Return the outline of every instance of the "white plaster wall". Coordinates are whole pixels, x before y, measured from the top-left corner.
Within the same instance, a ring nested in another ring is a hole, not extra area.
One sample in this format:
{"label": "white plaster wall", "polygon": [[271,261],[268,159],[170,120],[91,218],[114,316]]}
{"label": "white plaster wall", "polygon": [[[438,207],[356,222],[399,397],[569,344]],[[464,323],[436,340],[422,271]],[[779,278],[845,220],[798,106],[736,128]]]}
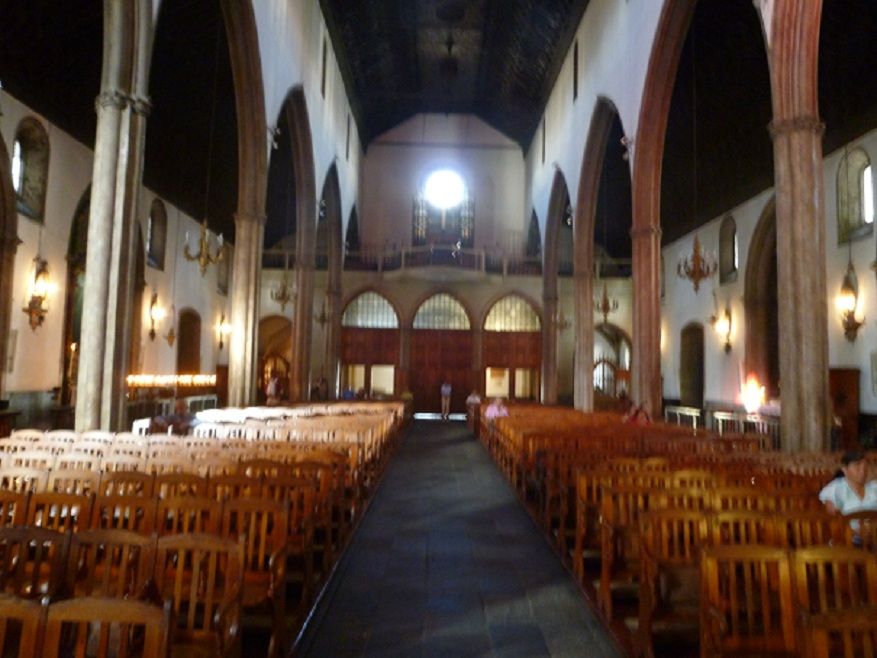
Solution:
{"label": "white plaster wall", "polygon": [[[300,85],[304,91],[312,136],[317,202],[326,176],[332,164],[336,163],[338,172],[344,236],[351,209],[358,200],[361,153],[359,137],[333,47],[317,0],[252,0],[259,39],[267,121],[269,127],[275,124],[286,96],[292,88]],[[322,43],[325,39],[328,44],[325,99],[321,94]],[[345,157],[348,115],[350,118],[350,140],[349,157]]]}
{"label": "white plaster wall", "polygon": [[[4,92],[0,92],[0,104],[3,110],[0,131],[10,153],[17,125],[26,116],[35,116],[47,128],[50,151],[44,226],[22,215],[18,215],[18,236],[22,240],[15,257],[11,328],[17,335],[12,371],[7,373],[6,388],[9,392],[47,391],[61,385],[63,373],[63,339],[67,276],[66,257],[74,213],[84,192],[90,184],[93,165],[92,151]],[[175,373],[177,342],[172,349],[160,338],[150,342],[148,309],[152,291],[158,290],[160,303],[169,313],[157,332],[164,336],[169,331],[171,306],[194,309],[200,314],[202,322],[201,353],[201,372],[213,373],[217,364],[227,361],[227,351],[219,352],[215,328],[222,312],[229,313],[228,299],[217,291],[217,269],[211,265],[203,279],[196,263],[185,261],[182,250],[183,234],[189,230],[191,248],[195,250],[200,224],[165,200],[168,216],[166,256],[164,272],[145,266],[145,277],[147,284],[143,297],[142,334],[131,338],[141,342],[140,364],[132,364],[132,371],[162,374]],[[48,302],[49,311],[44,324],[35,331],[30,330],[27,316],[20,310],[26,302],[33,273],[33,261],[41,241],[41,254],[48,260],[51,280],[57,286]],[[143,188],[140,195],[139,228],[145,239],[145,224],[155,193]]]}
{"label": "white plaster wall", "polygon": [[413,200],[430,172],[446,167],[457,170],[463,178],[474,201],[475,219],[475,247],[521,253],[530,216],[524,206],[525,173],[523,155],[518,145],[475,116],[459,115],[419,114],[385,133],[371,143],[363,162],[360,237],[364,248],[381,249],[388,245],[407,246],[411,245]]}

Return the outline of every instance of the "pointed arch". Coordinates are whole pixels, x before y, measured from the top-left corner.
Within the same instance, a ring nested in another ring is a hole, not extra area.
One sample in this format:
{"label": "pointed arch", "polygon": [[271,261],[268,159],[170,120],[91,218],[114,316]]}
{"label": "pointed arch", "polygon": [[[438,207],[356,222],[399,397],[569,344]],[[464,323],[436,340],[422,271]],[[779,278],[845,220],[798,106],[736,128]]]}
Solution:
{"label": "pointed arch", "polygon": [[557,326],[554,320],[558,310],[558,277],[560,264],[559,251],[559,240],[564,219],[568,214],[570,206],[569,190],[562,170],[558,167],[555,173],[550,196],[546,221],[545,244],[543,255],[543,307],[546,320],[543,324],[542,335],[543,339],[542,350],[542,403],[553,404],[557,402]]}
{"label": "pointed arch", "polygon": [[682,405],[702,409],[704,400],[704,324],[697,322],[692,322],[683,327],[681,332],[679,378],[680,382],[680,401]]}
{"label": "pointed arch", "polygon": [[81,326],[84,298],[84,292],[91,194],[91,185],[87,185],[78,202],[72,219],[66,257],[67,267],[65,293],[64,327],[62,351],[64,362],[61,397],[61,404],[71,404],[76,400],[77,378],[81,348]]}
{"label": "pointed arch", "polygon": [[412,325],[414,329],[461,330],[470,330],[473,325],[471,313],[457,296],[448,292],[438,292],[430,295],[418,305],[413,318]]}
{"label": "pointed arch", "polygon": [[48,134],[42,123],[33,116],[28,116],[21,120],[17,127],[13,143],[12,166],[13,185],[17,193],[19,211],[38,222],[43,223],[48,179],[50,148]]}
{"label": "pointed arch", "polygon": [[517,292],[504,293],[489,305],[481,325],[485,331],[541,331],[542,319],[536,304],[524,295]]}
{"label": "pointed arch", "polygon": [[358,252],[360,249],[360,236],[358,216],[355,204],[351,209],[348,220],[345,236],[344,246],[345,254],[349,252]]}
{"label": "pointed arch", "polygon": [[748,250],[744,285],[745,337],[745,367],[747,375],[753,372],[765,387],[768,396],[775,397],[779,392],[779,369],[777,237],[776,200],[772,196],[763,209],[752,236]]}
{"label": "pointed arch", "polygon": [[373,289],[368,289],[360,292],[350,299],[344,305],[342,315],[342,327],[370,328],[388,328],[397,329],[400,325],[400,316],[394,305],[384,295]]}

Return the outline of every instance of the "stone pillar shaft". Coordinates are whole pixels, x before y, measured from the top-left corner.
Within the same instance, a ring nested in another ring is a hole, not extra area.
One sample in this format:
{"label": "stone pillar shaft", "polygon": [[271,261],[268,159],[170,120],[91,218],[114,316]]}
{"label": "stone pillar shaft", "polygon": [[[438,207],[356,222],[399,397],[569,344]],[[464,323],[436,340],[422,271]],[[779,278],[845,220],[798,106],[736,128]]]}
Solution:
{"label": "stone pillar shaft", "polygon": [[230,314],[232,327],[232,337],[229,341],[229,405],[234,406],[245,406],[255,403],[258,365],[257,350],[261,263],[264,227],[264,216],[235,214],[235,242]]}
{"label": "stone pillar shaft", "polygon": [[294,272],[297,294],[295,301],[292,331],[292,346],[290,382],[290,399],[294,402],[307,400],[309,392],[310,362],[311,354],[311,339],[313,319],[313,302],[314,270],[312,262],[308,264],[297,264]]}
{"label": "stone pillar shaft", "polygon": [[635,227],[631,231],[633,254],[633,302],[632,371],[631,396],[639,404],[648,404],[652,416],[656,418],[662,414],[661,357],[660,348],[661,322],[660,311],[660,246],[661,230],[656,226]]}
{"label": "stone pillar shaft", "polygon": [[327,291],[326,359],[327,379],[329,388],[328,392],[329,398],[336,398],[338,389],[340,373],[341,329],[342,301],[340,288],[331,286]]}
{"label": "stone pillar shaft", "polygon": [[542,403],[552,405],[557,403],[557,328],[558,300],[556,295],[550,295],[546,294],[543,298],[543,307],[544,319],[542,333]]}
{"label": "stone pillar shaft", "polygon": [[593,279],[590,272],[576,273],[574,281],[575,335],[574,353],[575,357],[574,386],[575,397],[574,402],[575,408],[584,411],[593,411],[593,356],[594,346]]}
{"label": "stone pillar shaft", "polygon": [[781,419],[782,448],[789,451],[823,450],[827,448],[829,410],[827,312],[824,233],[825,219],[823,189],[822,125],[814,116],[773,122],[770,128],[774,143],[777,235],[777,258],[779,298],[779,335]]}

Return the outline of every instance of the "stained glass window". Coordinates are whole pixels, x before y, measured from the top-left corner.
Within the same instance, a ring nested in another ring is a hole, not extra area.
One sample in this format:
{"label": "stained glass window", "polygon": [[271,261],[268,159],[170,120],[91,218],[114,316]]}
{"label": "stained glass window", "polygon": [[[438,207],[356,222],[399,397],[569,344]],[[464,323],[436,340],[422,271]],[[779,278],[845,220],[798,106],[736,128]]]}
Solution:
{"label": "stained glass window", "polygon": [[375,292],[364,292],[355,298],[347,305],[342,318],[342,325],[346,327],[371,328],[398,328],[399,324],[397,314],[387,299]]}
{"label": "stained glass window", "polygon": [[484,327],[486,331],[539,331],[541,327],[540,319],[531,305],[524,299],[517,295],[510,295],[501,299],[493,305],[487,316]]}
{"label": "stained glass window", "polygon": [[466,330],[470,329],[470,324],[468,316],[462,305],[450,295],[445,293],[440,293],[429,298],[419,308],[415,317],[413,327],[417,329],[443,329]]}

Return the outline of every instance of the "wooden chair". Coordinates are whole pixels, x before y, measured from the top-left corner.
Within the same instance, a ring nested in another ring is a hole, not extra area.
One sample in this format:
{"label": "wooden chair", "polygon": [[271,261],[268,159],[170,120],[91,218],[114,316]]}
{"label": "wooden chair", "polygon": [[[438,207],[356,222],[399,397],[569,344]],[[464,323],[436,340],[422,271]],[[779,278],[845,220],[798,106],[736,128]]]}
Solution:
{"label": "wooden chair", "polygon": [[80,438],[79,433],[72,430],[59,429],[55,430],[50,430],[44,433],[44,437],[47,439],[57,441],[63,441],[72,444],[76,443]]}
{"label": "wooden chair", "polygon": [[180,457],[158,457],[149,459],[146,464],[145,470],[156,475],[170,473],[192,473],[195,469],[193,462],[186,457]]}
{"label": "wooden chair", "polygon": [[633,591],[637,588],[640,571],[639,515],[649,510],[649,494],[647,489],[636,487],[612,487],[604,491],[601,510],[601,570],[598,597],[600,606],[607,618],[612,619],[614,610],[614,593],[624,590]]}
{"label": "wooden chair", "polygon": [[701,561],[701,604],[700,608],[701,656],[775,656],[790,657],[798,655],[795,634],[793,595],[788,552],[784,549],[764,546],[736,545],[704,548]]}
{"label": "wooden chair", "polygon": [[171,653],[174,657],[207,654],[223,657],[236,655],[240,649],[240,597],[244,556],[243,543],[203,534],[188,534],[162,537],[158,539],[155,579],[159,595],[172,603],[171,639],[172,648]]}
{"label": "wooden chair", "polygon": [[99,487],[100,479],[100,473],[95,471],[79,470],[65,470],[53,469],[48,473],[47,488],[47,492],[57,493],[86,495],[96,493]]}
{"label": "wooden chair", "polygon": [[711,543],[715,546],[740,545],[772,545],[776,543],[773,536],[774,526],[770,515],[757,512],[739,511],[715,513],[709,517]]}
{"label": "wooden chair", "polygon": [[146,470],[146,464],[145,460],[139,457],[124,455],[110,455],[102,460],[101,468],[105,472],[111,472],[128,471],[141,472]]}
{"label": "wooden chair", "polygon": [[152,493],[160,498],[169,498],[187,496],[205,496],[207,493],[207,479],[196,474],[192,473],[160,473],[155,476],[154,492]]}
{"label": "wooden chair", "polygon": [[313,558],[314,517],[316,508],[316,489],[312,482],[300,479],[268,478],[263,481],[262,497],[283,503],[288,504],[289,524],[287,535],[287,577],[301,584],[298,606],[301,610],[308,604],[315,582]]}
{"label": "wooden chair", "polygon": [[51,469],[54,465],[55,459],[55,455],[51,452],[47,450],[32,449],[30,450],[13,453],[4,459],[4,467],[18,468]]}
{"label": "wooden chair", "polygon": [[45,492],[32,494],[30,498],[25,519],[26,525],[54,530],[61,532],[75,531],[79,529],[86,529],[89,523],[93,501],[93,495],[83,495]]}
{"label": "wooden chair", "polygon": [[805,628],[811,617],[834,611],[867,608],[877,617],[877,557],[860,549],[844,546],[824,546],[796,550],[791,557],[797,605]]}
{"label": "wooden chair", "polygon": [[852,544],[866,549],[872,552],[877,552],[877,511],[871,510],[866,511],[855,512],[842,517],[847,521],[848,531],[848,541]]}
{"label": "wooden chair", "polygon": [[220,528],[222,503],[206,497],[183,496],[159,500],[156,518],[156,529],[159,535],[163,535],[193,533],[218,534]]}
{"label": "wooden chair", "polygon": [[111,444],[115,441],[116,436],[113,432],[100,430],[88,430],[80,433],[80,443],[87,442],[99,443],[106,446]]}
{"label": "wooden chair", "polygon": [[272,633],[268,653],[269,657],[276,658],[285,655],[286,647],[285,619],[286,581],[286,556],[289,515],[289,503],[256,498],[235,498],[224,503],[221,537],[228,539],[244,540],[245,549],[241,603],[244,608],[252,608],[267,602],[270,607],[272,622]]}
{"label": "wooden chair", "polygon": [[100,484],[98,492],[99,495],[137,495],[152,498],[154,490],[154,474],[136,471],[118,470],[120,471],[105,471],[101,476]]}
{"label": "wooden chair", "polygon": [[64,470],[75,470],[98,471],[101,469],[101,464],[102,456],[79,452],[67,452],[69,453],[60,454],[56,456],[53,468]]}
{"label": "wooden chair", "polygon": [[103,459],[111,457],[132,457],[145,462],[147,455],[148,447],[143,444],[135,442],[113,443]]}
{"label": "wooden chair", "polygon": [[155,528],[158,504],[158,500],[152,497],[138,496],[98,496],[94,502],[90,525],[91,529],[122,530],[132,531],[142,535],[148,535],[154,532]]}
{"label": "wooden chair", "polygon": [[141,601],[99,597],[86,597],[52,603],[48,608],[43,655],[47,658],[55,658],[71,656],[78,658],[166,658],[167,651],[171,612],[170,604],[162,607]]}
{"label": "wooden chair", "polygon": [[24,523],[28,500],[29,493],[19,493],[12,491],[0,491],[0,527],[13,527],[21,525]]}
{"label": "wooden chair", "polygon": [[31,449],[45,452],[49,452],[56,456],[62,454],[69,452],[74,448],[75,445],[63,440],[55,440],[47,438],[42,439],[33,443]]}
{"label": "wooden chair", "polygon": [[64,583],[64,574],[69,544],[69,534],[43,528],[19,527],[15,528],[0,528],[0,591],[17,596],[32,599],[39,599],[47,596],[53,599],[60,592]]}
{"label": "wooden chair", "polygon": [[9,658],[36,658],[41,655],[40,651],[45,625],[47,608],[36,601],[21,598],[7,594],[0,594],[0,655]]}
{"label": "wooden chair", "polygon": [[264,459],[256,458],[252,459],[242,460],[238,465],[238,473],[244,475],[251,477],[263,477],[270,478],[287,477],[292,478],[296,477],[296,470],[291,465],[270,459]]}
{"label": "wooden chair", "polygon": [[737,511],[756,512],[769,512],[773,510],[774,504],[774,497],[773,492],[766,492],[754,487],[748,487],[734,488],[723,487],[714,489],[710,493],[713,512],[733,512]]}
{"label": "wooden chair", "polygon": [[208,497],[221,501],[240,498],[256,498],[262,495],[262,479],[239,474],[212,475],[208,481],[207,493]]}
{"label": "wooden chair", "polygon": [[45,432],[42,430],[30,428],[24,428],[22,429],[18,429],[12,430],[9,438],[12,439],[23,440],[31,442],[35,442],[40,440],[45,436]]}
{"label": "wooden chair", "polygon": [[9,438],[0,440],[0,462],[5,462],[5,460],[8,456],[18,452],[33,450],[36,446],[38,442],[27,439]]}
{"label": "wooden chair", "polygon": [[155,535],[147,536],[124,530],[81,530],[73,535],[67,569],[67,592],[76,597],[93,596],[124,598],[145,598],[147,583],[152,579],[154,564],[156,539]]}
{"label": "wooden chair", "polygon": [[0,490],[23,493],[40,492],[45,491],[48,477],[48,471],[44,469],[3,467],[0,471]]}
{"label": "wooden chair", "polygon": [[798,549],[818,546],[839,545],[845,544],[845,539],[846,524],[843,518],[837,515],[830,515],[823,511],[815,511],[778,513],[771,516],[774,525],[773,540],[776,545],[791,549]]}
{"label": "wooden chair", "polygon": [[676,634],[685,632],[693,637],[693,644],[698,640],[700,594],[699,567],[700,553],[708,538],[707,520],[702,512],[683,509],[666,509],[644,513],[640,518],[641,562],[642,566],[639,595],[639,621],[637,634],[643,654],[649,658],[654,656],[654,634],[670,629]]}
{"label": "wooden chair", "polygon": [[193,459],[196,472],[201,476],[210,477],[221,475],[232,475],[238,473],[238,460],[234,458],[223,449],[216,455],[205,457],[194,456]]}
{"label": "wooden chair", "polygon": [[842,656],[846,658],[877,658],[877,615],[873,610],[861,609],[838,611],[824,614],[817,619],[812,619],[809,625],[803,629],[802,644],[806,650],[801,654],[807,658],[834,658]]}

